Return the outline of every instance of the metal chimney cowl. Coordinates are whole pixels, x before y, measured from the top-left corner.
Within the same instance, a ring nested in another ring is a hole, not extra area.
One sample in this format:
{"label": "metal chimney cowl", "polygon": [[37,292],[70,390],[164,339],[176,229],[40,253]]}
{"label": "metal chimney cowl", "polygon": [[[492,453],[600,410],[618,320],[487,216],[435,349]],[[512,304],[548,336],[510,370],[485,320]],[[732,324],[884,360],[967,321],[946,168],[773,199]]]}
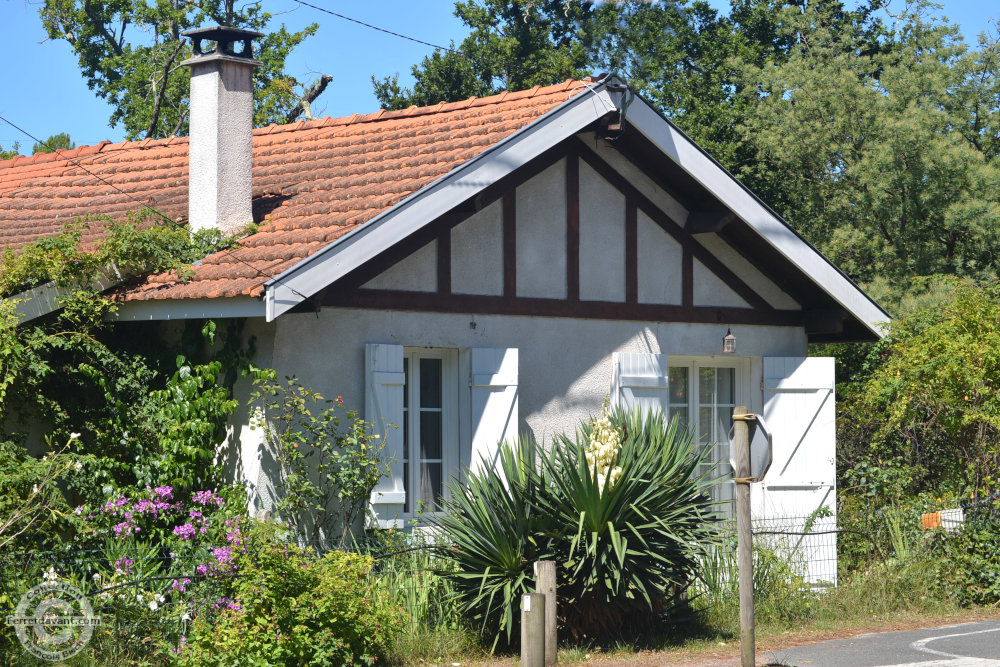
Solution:
{"label": "metal chimney cowl", "polygon": [[[207,228],[215,228],[228,235],[234,234],[252,222],[252,148],[253,108],[252,67],[262,64],[253,59],[251,39],[261,37],[263,33],[222,26],[185,31],[182,35],[192,38],[193,56],[181,63],[191,68],[190,98],[189,175],[189,228],[191,232]],[[202,39],[216,42],[216,49],[203,52]],[[243,48],[238,53],[235,47],[240,41]]]}

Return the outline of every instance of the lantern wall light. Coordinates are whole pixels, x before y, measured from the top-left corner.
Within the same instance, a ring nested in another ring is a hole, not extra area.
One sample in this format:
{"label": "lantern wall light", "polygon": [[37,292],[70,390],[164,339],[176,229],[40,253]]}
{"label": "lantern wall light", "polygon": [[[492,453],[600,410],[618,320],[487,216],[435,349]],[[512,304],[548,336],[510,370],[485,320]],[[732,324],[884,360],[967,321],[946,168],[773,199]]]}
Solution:
{"label": "lantern wall light", "polygon": [[732,334],[731,329],[727,329],[727,333],[723,340],[723,353],[728,354],[734,354],[736,351],[736,337]]}

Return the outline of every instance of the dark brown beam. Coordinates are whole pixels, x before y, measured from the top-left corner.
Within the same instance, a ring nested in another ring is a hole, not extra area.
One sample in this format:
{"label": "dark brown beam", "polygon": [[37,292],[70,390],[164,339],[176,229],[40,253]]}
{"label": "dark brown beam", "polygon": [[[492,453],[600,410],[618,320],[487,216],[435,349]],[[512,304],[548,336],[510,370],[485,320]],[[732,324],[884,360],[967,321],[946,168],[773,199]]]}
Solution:
{"label": "dark brown beam", "polygon": [[563,299],[534,298],[455,294],[446,296],[434,293],[360,289],[349,291],[330,291],[324,296],[323,306],[440,312],[580,318],[659,322],[683,322],[713,324],[735,324],[785,326],[803,326],[803,315],[801,311],[773,310],[765,312],[752,309],[708,306],[687,306],[590,301],[571,302]]}
{"label": "dark brown beam", "polygon": [[580,297],[580,201],[579,158],[574,154],[569,154],[566,160],[566,182],[567,228],[566,238],[567,298],[571,301],[578,301]]}

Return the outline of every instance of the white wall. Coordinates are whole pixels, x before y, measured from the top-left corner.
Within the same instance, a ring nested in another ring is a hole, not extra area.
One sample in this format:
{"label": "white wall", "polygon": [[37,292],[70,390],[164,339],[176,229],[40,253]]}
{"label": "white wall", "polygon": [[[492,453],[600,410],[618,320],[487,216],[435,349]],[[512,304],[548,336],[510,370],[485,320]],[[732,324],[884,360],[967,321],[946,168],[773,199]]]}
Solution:
{"label": "white wall", "polygon": [[[452,347],[518,347],[520,357],[519,371],[520,431],[529,429],[540,439],[559,431],[573,431],[580,420],[598,412],[611,386],[612,356],[615,352],[646,352],[706,356],[719,354],[726,325],[673,324],[490,315],[469,315],[326,308],[317,314],[285,314],[276,323],[272,362],[279,375],[296,375],[306,385],[328,396],[342,395],[348,406],[364,412],[363,364],[365,343],[393,343],[408,346]],[[760,373],[759,356],[804,356],[807,352],[806,336],[800,327],[733,326],[740,356],[752,357],[751,375]]]}

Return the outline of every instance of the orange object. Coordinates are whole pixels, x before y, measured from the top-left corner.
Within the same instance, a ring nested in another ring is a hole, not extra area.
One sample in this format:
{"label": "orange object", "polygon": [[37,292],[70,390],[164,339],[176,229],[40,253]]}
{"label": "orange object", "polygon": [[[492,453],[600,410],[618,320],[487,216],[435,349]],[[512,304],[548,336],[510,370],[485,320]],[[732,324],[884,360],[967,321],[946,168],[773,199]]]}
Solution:
{"label": "orange object", "polygon": [[922,514],[922,528],[925,530],[941,527],[941,517],[940,512],[933,512],[933,513]]}

